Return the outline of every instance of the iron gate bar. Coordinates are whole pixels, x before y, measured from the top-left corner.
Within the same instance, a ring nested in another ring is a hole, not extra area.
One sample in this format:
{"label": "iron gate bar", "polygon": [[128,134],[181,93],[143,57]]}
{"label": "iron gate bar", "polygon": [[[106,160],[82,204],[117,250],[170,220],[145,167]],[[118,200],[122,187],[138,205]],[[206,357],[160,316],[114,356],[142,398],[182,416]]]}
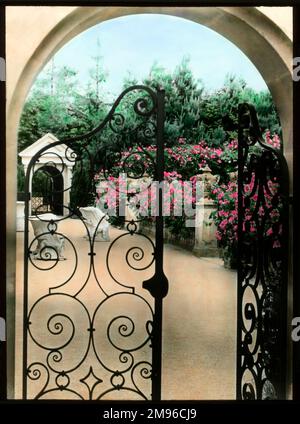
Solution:
{"label": "iron gate bar", "polygon": [[[146,140],[155,139],[157,147],[156,164],[153,160],[155,175],[161,183],[164,177],[164,93],[161,89],[155,92],[147,86],[136,85],[128,88],[122,92],[103,121],[94,129],[86,134],[65,140],[56,141],[40,149],[30,161],[25,178],[25,210],[24,255],[23,366],[23,399],[28,398],[28,379],[35,381],[41,378],[42,372],[46,373],[46,382],[35,396],[35,399],[54,392],[64,390],[83,399],[82,395],[71,388],[70,374],[85,363],[91,349],[98,361],[97,372],[90,365],[88,373],[78,381],[87,387],[89,399],[93,399],[94,389],[103,381],[98,374],[98,365],[111,374],[110,382],[111,386],[96,398],[100,399],[105,395],[116,390],[126,390],[137,394],[146,400],[146,396],[140,389],[135,379],[135,373],[140,365],[139,376],[145,379],[150,377],[152,381],[152,400],[161,400],[162,311],[162,300],[168,290],[168,283],[163,271],[163,209],[161,188],[159,188],[159,211],[156,221],[155,246],[149,237],[139,233],[153,248],[153,258],[148,265],[142,268],[135,268],[129,261],[128,255],[134,249],[138,249],[143,258],[144,254],[143,248],[135,246],[126,252],[126,263],[132,270],[143,270],[149,268],[155,260],[155,273],[151,279],[143,283],[142,287],[149,291],[154,299],[154,313],[148,301],[135,292],[135,288],[121,283],[113,274],[112,269],[107,266],[107,270],[114,281],[121,287],[120,291],[108,295],[102,287],[95,268],[95,254],[94,245],[96,233],[91,237],[85,223],[78,213],[67,205],[62,206],[68,210],[68,215],[55,220],[51,219],[47,225],[48,231],[42,235],[62,236],[69,242],[75,253],[76,261],[72,275],[63,283],[50,288],[47,294],[39,297],[29,308],[29,262],[37,269],[43,271],[54,268],[59,261],[58,251],[54,249],[57,255],[50,267],[45,269],[35,264],[31,257],[31,248],[41,235],[36,237],[29,243],[30,179],[34,171],[34,166],[41,156],[57,145],[66,145],[66,152],[78,142],[83,142],[73,158],[75,163],[83,161],[82,150],[86,149],[90,163],[90,176],[94,176],[95,170],[94,156],[88,150],[92,137],[98,135],[107,125],[115,135],[115,141],[120,141],[120,153],[124,144],[123,135],[135,133],[135,140],[142,149],[141,155],[146,153],[141,144]],[[32,315],[39,304],[58,295],[69,301],[76,301],[83,311],[88,323],[87,347],[77,366],[60,371],[52,365],[61,361],[63,357],[61,350],[70,344],[76,332],[76,328],[72,318],[63,312],[52,314],[47,323],[47,331],[53,335],[60,334],[64,331],[64,319],[73,328],[71,336],[64,344],[57,347],[50,347],[38,341],[32,330]],[[117,322],[119,336],[127,337],[133,334],[136,329],[134,321],[128,316],[120,313],[111,320],[107,328],[107,340],[112,348],[118,349],[120,365],[128,364],[124,371],[112,368],[103,362],[97,351],[94,334],[97,329],[94,325],[99,311],[104,303],[118,296],[130,295],[132,299],[139,299],[153,318],[145,323],[145,340],[136,347],[130,349],[118,346],[111,337],[111,329]],[[58,232],[57,223],[71,217],[79,217],[87,232],[89,243],[89,269],[87,277],[79,291],[72,295],[61,291],[53,292],[54,289],[62,289],[75,275],[78,263],[76,250],[70,238]],[[119,104],[127,94],[140,91],[145,95],[134,100],[131,105],[135,113],[142,120],[135,128],[125,131],[125,117],[117,111]],[[98,305],[92,315],[84,303],[77,297],[87,285],[91,275],[95,278],[98,286],[106,297]],[[48,353],[45,363],[38,361],[28,363],[29,341]],[[126,221],[127,233],[119,235],[110,245],[106,255],[106,264],[109,264],[109,255],[114,244],[123,237],[137,234],[136,220]],[[152,364],[144,360],[135,363],[134,353],[149,344],[152,349]],[[103,164],[104,175],[113,166],[106,155]],[[91,376],[95,381],[91,388],[87,381]],[[122,164],[122,170],[126,169],[126,159]],[[126,374],[131,386],[125,384]],[[50,260],[41,255],[41,260]],[[43,220],[39,217],[36,212],[36,218]],[[138,260],[137,255],[132,258]],[[52,247],[46,244],[46,248]]]}
{"label": "iron gate bar", "polygon": [[[238,245],[239,249],[238,268],[238,286],[237,297],[238,301],[237,330],[237,372],[236,381],[237,399],[286,399],[287,347],[287,301],[289,210],[289,184],[287,163],[281,151],[263,142],[254,105],[244,103],[239,105],[238,128]],[[252,300],[246,299],[248,291],[252,295]],[[250,212],[251,200],[254,204],[254,211]],[[252,224],[255,235],[250,235]],[[269,205],[265,198],[269,195]]]}
{"label": "iron gate bar", "polygon": [[[143,287],[150,292],[155,299],[155,309],[153,325],[153,344],[157,347],[153,350],[152,363],[153,385],[152,400],[161,400],[161,375],[162,371],[161,367],[162,363],[162,318],[163,298],[168,294],[168,281],[164,273],[163,268],[164,221],[163,212],[163,188],[159,183],[158,194],[158,215],[156,218],[156,228],[155,275],[149,280],[143,282]],[[165,99],[164,101],[165,94],[164,90],[159,90],[157,94],[158,108],[159,111],[157,123],[157,168],[156,179],[160,184],[164,179],[164,144],[163,140],[164,134],[164,126],[165,114],[164,107]]]}

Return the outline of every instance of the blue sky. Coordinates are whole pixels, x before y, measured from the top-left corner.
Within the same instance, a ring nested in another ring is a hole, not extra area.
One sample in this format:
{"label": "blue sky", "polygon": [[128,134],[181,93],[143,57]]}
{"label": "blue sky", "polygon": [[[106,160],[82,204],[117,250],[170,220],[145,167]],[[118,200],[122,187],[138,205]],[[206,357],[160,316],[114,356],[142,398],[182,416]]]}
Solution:
{"label": "blue sky", "polygon": [[244,78],[249,86],[259,90],[267,89],[265,82],[253,64],[237,47],[228,40],[217,33],[203,26],[187,20],[171,16],[147,14],[148,15],[134,15],[106,21],[82,33],[65,45],[55,56],[55,66],[67,65],[77,70],[80,83],[84,84],[88,77],[88,70],[92,64],[91,58],[98,53],[97,39],[100,43],[100,53],[103,58],[104,67],[108,72],[107,91],[116,95],[121,91],[123,78],[129,72],[140,80],[147,75],[152,65],[155,62],[172,72],[184,56],[190,56],[190,66],[196,78],[200,79],[204,82],[207,89],[214,89],[222,86],[226,73],[235,74]]}

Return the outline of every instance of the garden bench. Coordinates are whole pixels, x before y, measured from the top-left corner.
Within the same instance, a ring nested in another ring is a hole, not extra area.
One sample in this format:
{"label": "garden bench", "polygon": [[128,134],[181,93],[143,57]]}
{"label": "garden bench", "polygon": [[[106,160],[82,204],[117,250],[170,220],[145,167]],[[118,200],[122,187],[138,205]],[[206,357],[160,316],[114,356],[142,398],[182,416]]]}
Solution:
{"label": "garden bench", "polygon": [[32,253],[33,259],[48,260],[61,260],[65,259],[63,256],[63,252],[65,241],[64,237],[60,234],[55,233],[51,234],[51,221],[54,221],[56,227],[55,231],[57,230],[58,223],[57,221],[59,217],[51,213],[48,213],[29,217],[29,221],[30,221],[33,229],[34,235],[37,241],[37,245],[35,249]]}
{"label": "garden bench", "polygon": [[[109,232],[110,223],[108,221],[108,216],[99,209],[98,207],[80,207],[79,209],[82,215],[88,229],[90,238],[96,241],[103,241],[110,241]],[[101,238],[97,237],[101,234]]]}

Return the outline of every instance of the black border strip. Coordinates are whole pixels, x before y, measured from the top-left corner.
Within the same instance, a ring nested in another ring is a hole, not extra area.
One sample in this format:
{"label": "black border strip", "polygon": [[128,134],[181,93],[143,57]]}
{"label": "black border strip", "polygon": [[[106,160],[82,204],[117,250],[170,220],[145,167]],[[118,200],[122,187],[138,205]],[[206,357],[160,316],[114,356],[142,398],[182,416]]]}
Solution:
{"label": "black border strip", "polygon": [[1,3],[6,6],[144,6],[180,6],[184,7],[191,6],[207,7],[209,6],[213,7],[224,6],[238,6],[236,7],[245,6],[251,7],[260,6],[294,6],[300,5],[300,0],[230,0],[163,0],[165,1],[157,0],[2,0]]}
{"label": "black border strip", "polygon": [[[141,0],[137,1],[127,0],[51,0],[2,0],[0,7],[0,56],[5,58],[5,6],[84,6],[179,6],[183,6],[183,1],[171,0]],[[6,172],[5,135],[5,102],[6,94],[5,83],[0,82],[0,185],[0,259],[0,315],[5,317],[6,305],[4,301],[6,294],[6,245],[5,241],[6,221],[5,217],[6,213]],[[300,169],[297,165],[300,161],[300,122],[298,118],[300,107],[300,82],[294,82],[294,191],[293,195],[294,239],[298,238],[300,234],[300,200],[297,186],[300,176]],[[260,6],[300,6],[300,0],[266,0],[262,1],[250,0],[229,1],[225,0],[184,0],[184,6]],[[294,343],[293,368],[293,378],[294,382],[293,393],[294,400],[300,400],[300,342]],[[6,399],[6,354],[5,343],[0,343],[0,399]],[[300,261],[295,260],[294,265],[294,316],[300,316],[300,287],[299,283],[300,273]],[[300,7],[294,7],[294,56],[300,57]],[[294,258],[298,258],[297,243],[294,243]],[[209,402],[213,404],[213,410],[217,412],[215,406],[219,403]],[[205,408],[205,403],[199,402],[201,406]],[[229,402],[228,408],[232,407],[233,403]],[[242,405],[234,401],[235,405]],[[256,408],[259,403],[255,403]],[[14,405],[15,401],[10,402]]]}
{"label": "black border strip", "polygon": [[[110,402],[105,403],[94,401],[29,401],[22,401],[0,402],[1,416],[5,412],[9,417],[9,422],[28,422],[32,424],[50,423],[55,424],[65,424],[73,420],[78,423],[99,424],[103,423],[112,424],[151,422],[180,424],[187,423],[204,424],[208,422],[224,422],[225,417],[234,418],[234,422],[247,423],[253,424],[258,422],[258,416],[261,420],[265,417],[267,423],[274,419],[280,417],[282,413],[291,417],[298,416],[300,402],[276,401],[201,401],[196,403],[188,401],[183,402],[175,401],[153,402]],[[125,411],[133,411],[138,415],[134,421],[117,415]],[[179,418],[179,410],[186,418],[189,410],[190,420]],[[192,419],[191,409],[196,410],[196,418]],[[160,414],[161,419],[149,419],[155,415]],[[167,418],[170,410],[174,418]],[[161,418],[163,409],[165,418]],[[106,418],[109,413],[111,418]]]}
{"label": "black border strip", "polygon": [[[5,140],[6,118],[5,108],[6,104],[5,100],[6,98],[6,85],[4,81],[0,81],[0,262],[0,317],[6,319],[6,157]],[[7,380],[6,357],[6,341],[0,341],[0,399],[6,399],[7,395],[6,380]],[[0,27],[1,31],[0,36],[0,57],[5,59],[5,7],[0,5]]]}
{"label": "black border strip", "polygon": [[[293,317],[300,317],[300,288],[299,284],[300,274],[300,262],[298,258],[299,254],[299,241],[298,241],[300,233],[300,222],[299,218],[300,214],[300,200],[298,183],[300,180],[300,169],[299,165],[300,159],[300,122],[299,118],[300,102],[300,81],[294,81],[293,86],[293,171],[293,176],[294,180],[293,191],[293,237],[294,241],[293,248]],[[294,343],[293,348],[293,400],[300,400],[300,341]],[[293,57],[300,57],[300,7],[294,7],[293,12],[293,32],[294,36],[293,45]]]}

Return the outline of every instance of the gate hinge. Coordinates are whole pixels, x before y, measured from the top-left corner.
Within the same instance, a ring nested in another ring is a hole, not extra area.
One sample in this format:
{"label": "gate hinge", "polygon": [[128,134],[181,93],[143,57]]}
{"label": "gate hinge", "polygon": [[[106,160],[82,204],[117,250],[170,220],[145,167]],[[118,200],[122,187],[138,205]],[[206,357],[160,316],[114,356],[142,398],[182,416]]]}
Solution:
{"label": "gate hinge", "polygon": [[293,205],[293,195],[290,195],[289,198],[289,204],[292,205]]}

